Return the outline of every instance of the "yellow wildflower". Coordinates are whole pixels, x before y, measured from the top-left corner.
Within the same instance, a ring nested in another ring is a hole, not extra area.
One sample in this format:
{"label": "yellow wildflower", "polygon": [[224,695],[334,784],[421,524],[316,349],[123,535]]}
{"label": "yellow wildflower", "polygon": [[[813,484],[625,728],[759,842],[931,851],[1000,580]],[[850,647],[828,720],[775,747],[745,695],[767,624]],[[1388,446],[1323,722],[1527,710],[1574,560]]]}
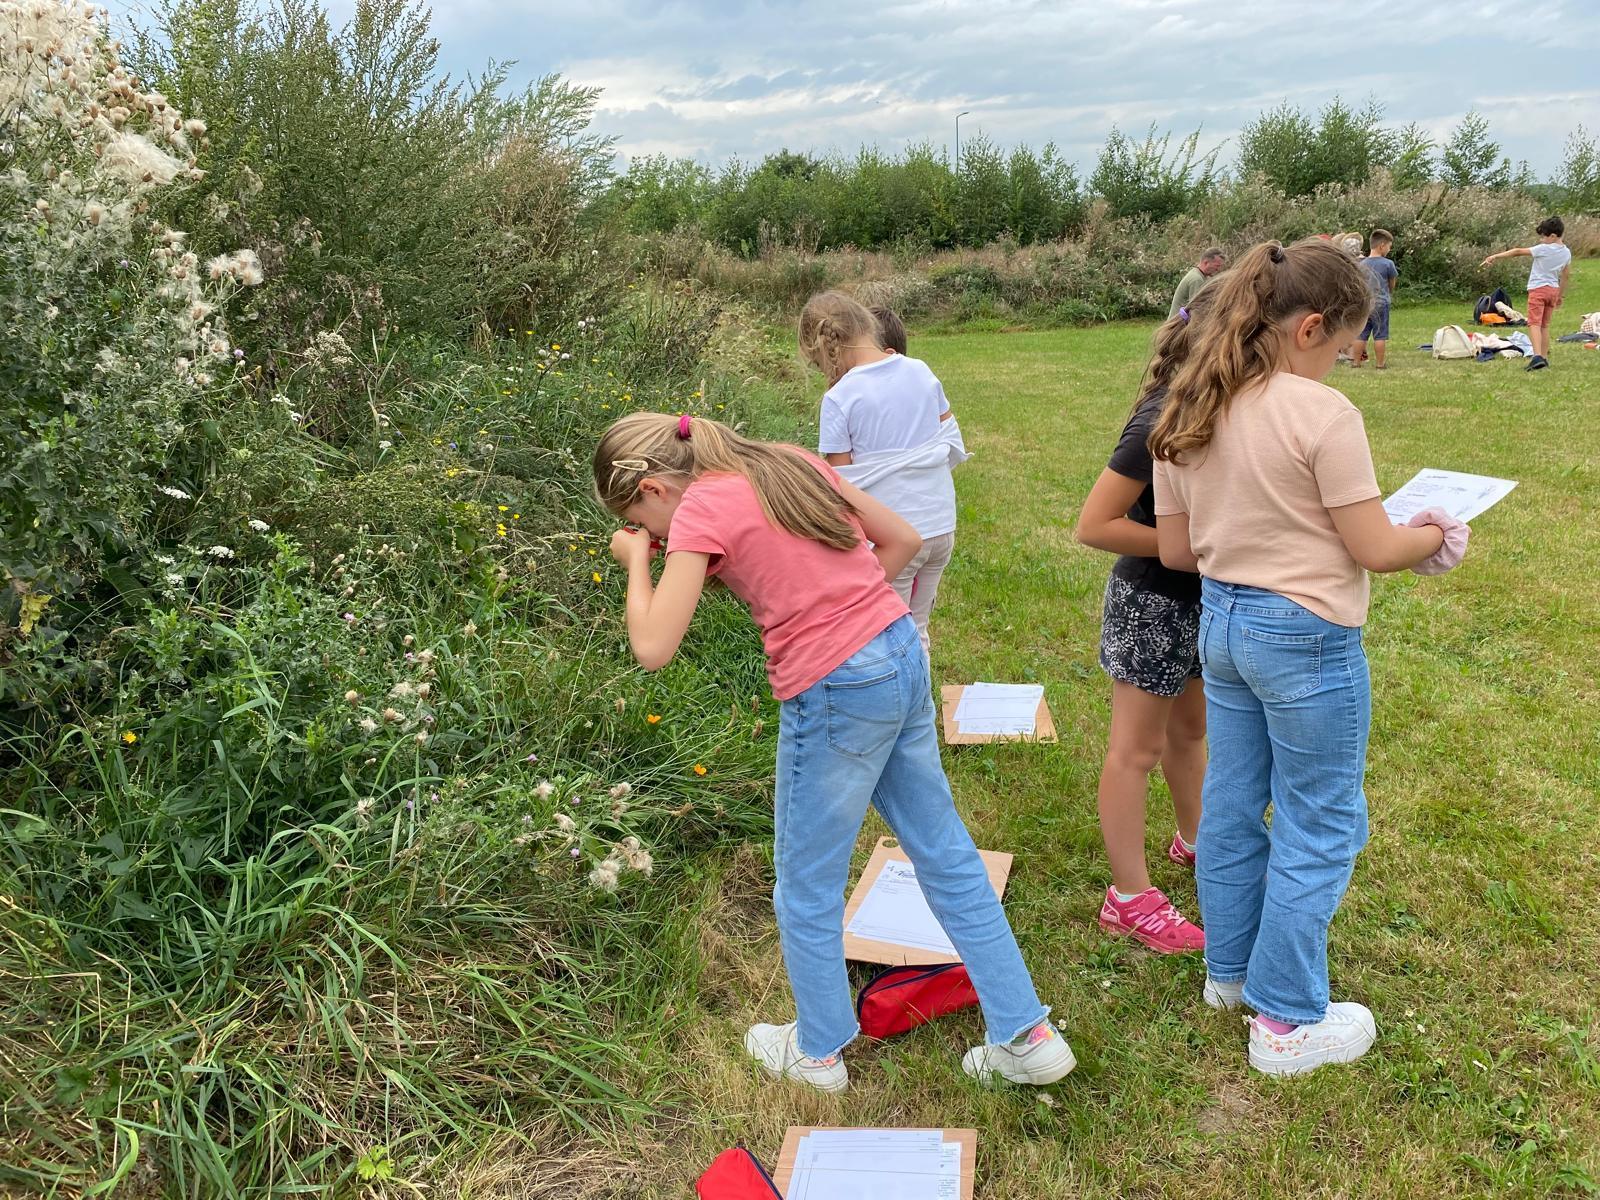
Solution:
{"label": "yellow wildflower", "polygon": [[131,746],[138,741],[138,735],[130,730],[126,730],[121,735],[121,740],[126,744]]}
{"label": "yellow wildflower", "polygon": [[703,777],[707,774],[707,769],[703,764],[696,763],[692,768],[695,775]]}
{"label": "yellow wildflower", "polygon": [[598,584],[602,582],[602,575],[597,571],[592,573],[592,578],[594,582]]}
{"label": "yellow wildflower", "polygon": [[646,720],[648,724],[653,725],[659,724],[663,718],[659,714],[651,713],[646,716]]}

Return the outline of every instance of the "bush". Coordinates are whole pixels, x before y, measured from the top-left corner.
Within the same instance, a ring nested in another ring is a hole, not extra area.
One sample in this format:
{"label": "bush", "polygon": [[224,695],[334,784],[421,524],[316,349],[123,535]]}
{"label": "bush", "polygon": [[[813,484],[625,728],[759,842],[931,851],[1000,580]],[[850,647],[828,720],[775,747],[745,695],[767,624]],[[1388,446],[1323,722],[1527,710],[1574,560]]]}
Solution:
{"label": "bush", "polygon": [[1414,129],[1399,147],[1382,126],[1382,109],[1374,103],[1357,112],[1335,97],[1314,120],[1299,109],[1286,103],[1261,115],[1241,132],[1238,166],[1241,175],[1260,175],[1285,197],[1309,196],[1326,185],[1355,186],[1365,183],[1374,171],[1389,161],[1396,150],[1405,157],[1408,173],[1414,175],[1420,168],[1421,144]]}
{"label": "bush", "polygon": [[546,77],[520,95],[504,95],[505,70],[493,66],[468,86],[437,75],[438,44],[429,34],[427,10],[409,0],[359,0],[347,26],[334,28],[316,0],[275,0],[260,11],[241,0],[164,0],[158,31],[138,39],[139,67],[182,107],[212,118],[199,157],[210,174],[170,208],[170,218],[199,244],[249,244],[266,264],[269,282],[249,310],[249,345],[302,348],[326,328],[357,342],[391,325],[449,336],[485,319],[495,326],[585,315],[595,300],[584,285],[596,246],[579,213],[604,180],[611,144],[586,130],[598,92]]}
{"label": "bush", "polygon": [[1218,181],[1214,151],[1206,156],[1198,154],[1198,131],[1183,140],[1169,155],[1170,133],[1158,137],[1153,125],[1142,142],[1135,143],[1113,127],[1090,181],[1090,190],[1104,201],[1114,217],[1142,217],[1157,223],[1189,211],[1213,191]]}
{"label": "bush", "polygon": [[[11,73],[9,169],[0,179],[0,439],[0,573],[0,695],[9,705],[42,706],[93,668],[72,646],[93,639],[116,617],[119,595],[138,588],[135,577],[165,525],[184,522],[212,454],[223,383],[235,370],[236,354],[218,311],[233,293],[262,279],[259,265],[248,251],[203,264],[182,233],[149,219],[152,201],[195,177],[188,147],[205,127],[178,114],[161,94],[136,89],[94,21],[71,7],[7,4],[0,8],[0,59]],[[70,63],[85,74],[76,87]]]}

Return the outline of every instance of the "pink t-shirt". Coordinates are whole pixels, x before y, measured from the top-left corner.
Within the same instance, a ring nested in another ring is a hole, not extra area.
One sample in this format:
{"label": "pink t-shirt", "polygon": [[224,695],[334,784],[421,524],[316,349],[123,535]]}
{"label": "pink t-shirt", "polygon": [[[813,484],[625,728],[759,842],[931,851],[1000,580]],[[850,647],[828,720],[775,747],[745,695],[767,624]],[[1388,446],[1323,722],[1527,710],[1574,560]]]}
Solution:
{"label": "pink t-shirt", "polygon": [[[777,699],[786,700],[816,684],[909,610],[891,588],[865,537],[852,549],[844,552],[776,527],[768,521],[750,482],[740,474],[702,475],[687,487],[672,519],[666,552],[696,552],[711,555],[709,570],[750,606],[752,617],[762,633],[772,688]],[[830,466],[809,455],[804,456],[837,488],[837,477]]]}

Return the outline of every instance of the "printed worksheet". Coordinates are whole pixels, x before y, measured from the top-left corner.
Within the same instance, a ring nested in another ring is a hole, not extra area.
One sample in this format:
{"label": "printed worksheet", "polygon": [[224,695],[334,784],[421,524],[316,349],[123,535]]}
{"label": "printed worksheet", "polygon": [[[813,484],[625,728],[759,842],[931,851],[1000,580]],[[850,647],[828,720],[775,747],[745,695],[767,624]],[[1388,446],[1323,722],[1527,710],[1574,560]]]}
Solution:
{"label": "printed worksheet", "polygon": [[975,683],[964,688],[956,707],[955,718],[958,730],[964,734],[1013,735],[1031,735],[1035,733],[1038,707],[1044,693],[1043,685],[1024,685]]}
{"label": "printed worksheet", "polygon": [[943,1141],[941,1130],[904,1130],[870,1129],[816,1131],[801,1138],[786,1195],[789,1200],[960,1200],[961,1144]]}
{"label": "printed worksheet", "polygon": [[1515,481],[1437,469],[1423,469],[1384,502],[1384,507],[1394,524],[1404,524],[1415,514],[1428,508],[1441,508],[1459,520],[1469,522],[1500,501],[1518,485]]}
{"label": "printed worksheet", "polygon": [[947,954],[955,961],[959,956],[929,907],[916,879],[914,866],[908,862],[889,860],[873,882],[861,905],[846,927],[846,932],[861,938]]}

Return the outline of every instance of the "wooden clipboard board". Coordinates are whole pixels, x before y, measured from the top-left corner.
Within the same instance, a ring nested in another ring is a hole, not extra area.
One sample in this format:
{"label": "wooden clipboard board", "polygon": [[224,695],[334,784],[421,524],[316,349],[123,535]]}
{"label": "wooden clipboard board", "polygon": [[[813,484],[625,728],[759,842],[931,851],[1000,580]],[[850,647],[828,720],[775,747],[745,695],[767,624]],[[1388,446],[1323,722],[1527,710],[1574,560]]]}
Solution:
{"label": "wooden clipboard board", "polygon": [[941,688],[942,710],[942,729],[944,742],[949,745],[970,745],[1017,741],[1045,743],[1057,743],[1058,737],[1052,715],[1045,700],[1041,698],[1036,715],[1034,735],[1010,734],[980,734],[962,733],[955,719],[956,710],[965,687],[961,685],[946,685]]}
{"label": "wooden clipboard board", "polygon": [[[848,901],[844,915],[844,950],[846,959],[891,966],[908,965],[930,965],[958,961],[953,955],[859,937],[847,931],[849,924],[863,903],[872,884],[889,861],[910,862],[909,858],[892,837],[879,839]],[[1010,853],[979,850],[996,897],[1003,897],[1014,856]]]}
{"label": "wooden clipboard board", "polygon": [[[861,1129],[869,1127],[790,1127],[786,1132],[773,1180],[780,1194],[787,1196],[801,1138],[810,1133],[851,1128]],[[973,1200],[977,1141],[977,1131],[973,1129],[942,1129],[943,1142],[960,1142],[962,1147],[960,1167],[960,1200]]]}

